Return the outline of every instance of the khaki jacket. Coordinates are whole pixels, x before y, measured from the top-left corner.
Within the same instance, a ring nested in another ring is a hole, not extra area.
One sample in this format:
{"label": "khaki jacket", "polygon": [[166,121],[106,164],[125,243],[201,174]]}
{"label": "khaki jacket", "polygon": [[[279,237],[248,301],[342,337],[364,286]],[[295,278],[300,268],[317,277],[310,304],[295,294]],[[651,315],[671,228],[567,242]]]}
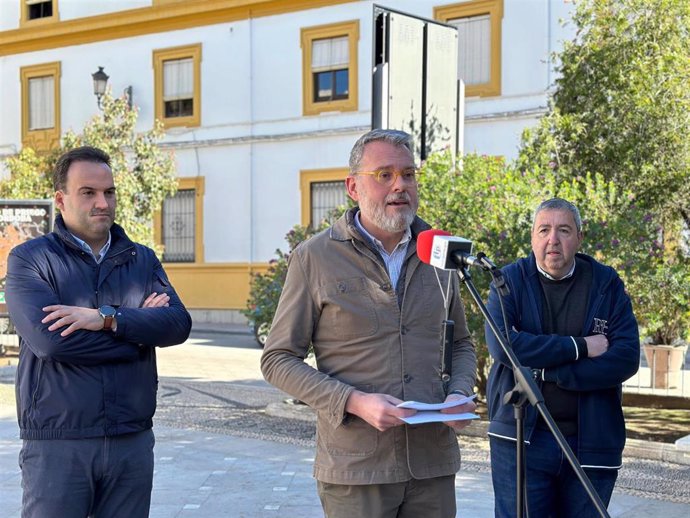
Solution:
{"label": "khaki jacket", "polygon": [[[385,393],[401,399],[425,402],[442,402],[450,391],[458,390],[470,395],[473,391],[476,369],[475,348],[470,341],[462,304],[458,296],[458,279],[454,272],[437,270],[445,294],[448,276],[452,274],[449,318],[456,322],[451,381],[445,387],[440,378],[440,327],[445,315],[442,293],[433,267],[420,262],[416,254],[416,235],[429,226],[417,217],[412,225],[412,234],[403,269],[404,289],[400,305],[382,259],[367,244],[354,225],[355,209],[350,209],[335,225],[298,246],[290,256],[287,276],[273,324],[261,361],[262,372],[269,382],[309,405],[318,413],[317,442],[314,475],[320,481],[339,484],[371,484],[400,482],[414,478],[423,479],[454,474],[460,468],[460,454],[454,430],[441,423],[399,426],[382,433],[358,417],[345,412],[345,402],[354,389],[369,393]],[[317,370],[303,362],[311,343],[314,347]]]}

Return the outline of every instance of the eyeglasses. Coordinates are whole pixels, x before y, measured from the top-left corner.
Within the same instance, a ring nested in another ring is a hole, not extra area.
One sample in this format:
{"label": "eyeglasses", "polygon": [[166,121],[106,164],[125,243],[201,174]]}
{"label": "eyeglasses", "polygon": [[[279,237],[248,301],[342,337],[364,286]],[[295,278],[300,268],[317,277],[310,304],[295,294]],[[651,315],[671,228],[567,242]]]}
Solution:
{"label": "eyeglasses", "polygon": [[417,183],[420,172],[418,169],[412,168],[399,171],[389,169],[385,169],[374,171],[357,172],[356,175],[365,175],[372,176],[377,183],[386,186],[390,186],[394,184],[398,177],[402,178],[403,182],[412,185]]}

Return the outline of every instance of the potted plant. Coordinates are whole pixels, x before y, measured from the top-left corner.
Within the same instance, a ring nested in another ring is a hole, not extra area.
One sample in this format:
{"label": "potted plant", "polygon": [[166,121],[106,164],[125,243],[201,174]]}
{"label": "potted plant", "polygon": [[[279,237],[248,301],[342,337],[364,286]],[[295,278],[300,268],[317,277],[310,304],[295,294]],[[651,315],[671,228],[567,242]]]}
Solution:
{"label": "potted plant", "polygon": [[629,289],[633,302],[633,309],[640,325],[644,352],[651,375],[651,387],[656,388],[680,388],[681,369],[684,364],[690,336],[690,259],[682,257],[674,261],[662,260],[646,275],[639,275],[629,280]]}

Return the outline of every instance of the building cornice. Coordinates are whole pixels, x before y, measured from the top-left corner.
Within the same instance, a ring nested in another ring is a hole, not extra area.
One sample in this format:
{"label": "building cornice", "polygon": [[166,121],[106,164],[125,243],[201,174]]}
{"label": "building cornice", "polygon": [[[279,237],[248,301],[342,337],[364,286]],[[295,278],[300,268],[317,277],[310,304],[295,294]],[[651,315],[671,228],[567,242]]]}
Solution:
{"label": "building cornice", "polygon": [[185,140],[162,142],[157,145],[162,148],[187,149],[251,144],[271,142],[291,141],[309,139],[322,138],[345,135],[360,135],[370,130],[371,126],[354,126],[350,127],[327,129],[276,134],[256,135],[251,135],[236,137],[230,137],[213,139]]}
{"label": "building cornice", "polygon": [[0,32],[0,56],[12,55],[76,45],[191,28],[202,26],[268,16],[353,2],[359,0],[216,0],[212,2],[205,0],[188,0],[184,2],[156,4],[152,6],[62,21]]}

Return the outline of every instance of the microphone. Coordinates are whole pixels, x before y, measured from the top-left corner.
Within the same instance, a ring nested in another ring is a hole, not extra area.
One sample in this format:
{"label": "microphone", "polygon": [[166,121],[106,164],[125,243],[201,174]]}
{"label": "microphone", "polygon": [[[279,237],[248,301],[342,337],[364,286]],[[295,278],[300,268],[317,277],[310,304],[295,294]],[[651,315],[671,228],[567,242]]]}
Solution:
{"label": "microphone", "polygon": [[434,236],[451,236],[450,232],[437,229],[429,229],[419,233],[417,237],[417,255],[422,262],[426,264],[430,264]]}
{"label": "microphone", "polygon": [[501,295],[509,294],[509,289],[499,269],[484,253],[480,252],[476,256],[472,255],[472,241],[459,237],[452,236],[447,231],[432,229],[420,232],[417,238],[417,253],[420,260],[425,263],[444,270],[454,270],[465,267],[475,267],[490,272]]}
{"label": "microphone", "polygon": [[444,270],[454,270],[462,266],[467,267],[474,266],[488,271],[497,268],[482,252],[476,256],[472,255],[472,241],[459,237],[452,236],[447,231],[431,229],[420,233],[417,240],[417,253],[420,260],[425,263]]}

